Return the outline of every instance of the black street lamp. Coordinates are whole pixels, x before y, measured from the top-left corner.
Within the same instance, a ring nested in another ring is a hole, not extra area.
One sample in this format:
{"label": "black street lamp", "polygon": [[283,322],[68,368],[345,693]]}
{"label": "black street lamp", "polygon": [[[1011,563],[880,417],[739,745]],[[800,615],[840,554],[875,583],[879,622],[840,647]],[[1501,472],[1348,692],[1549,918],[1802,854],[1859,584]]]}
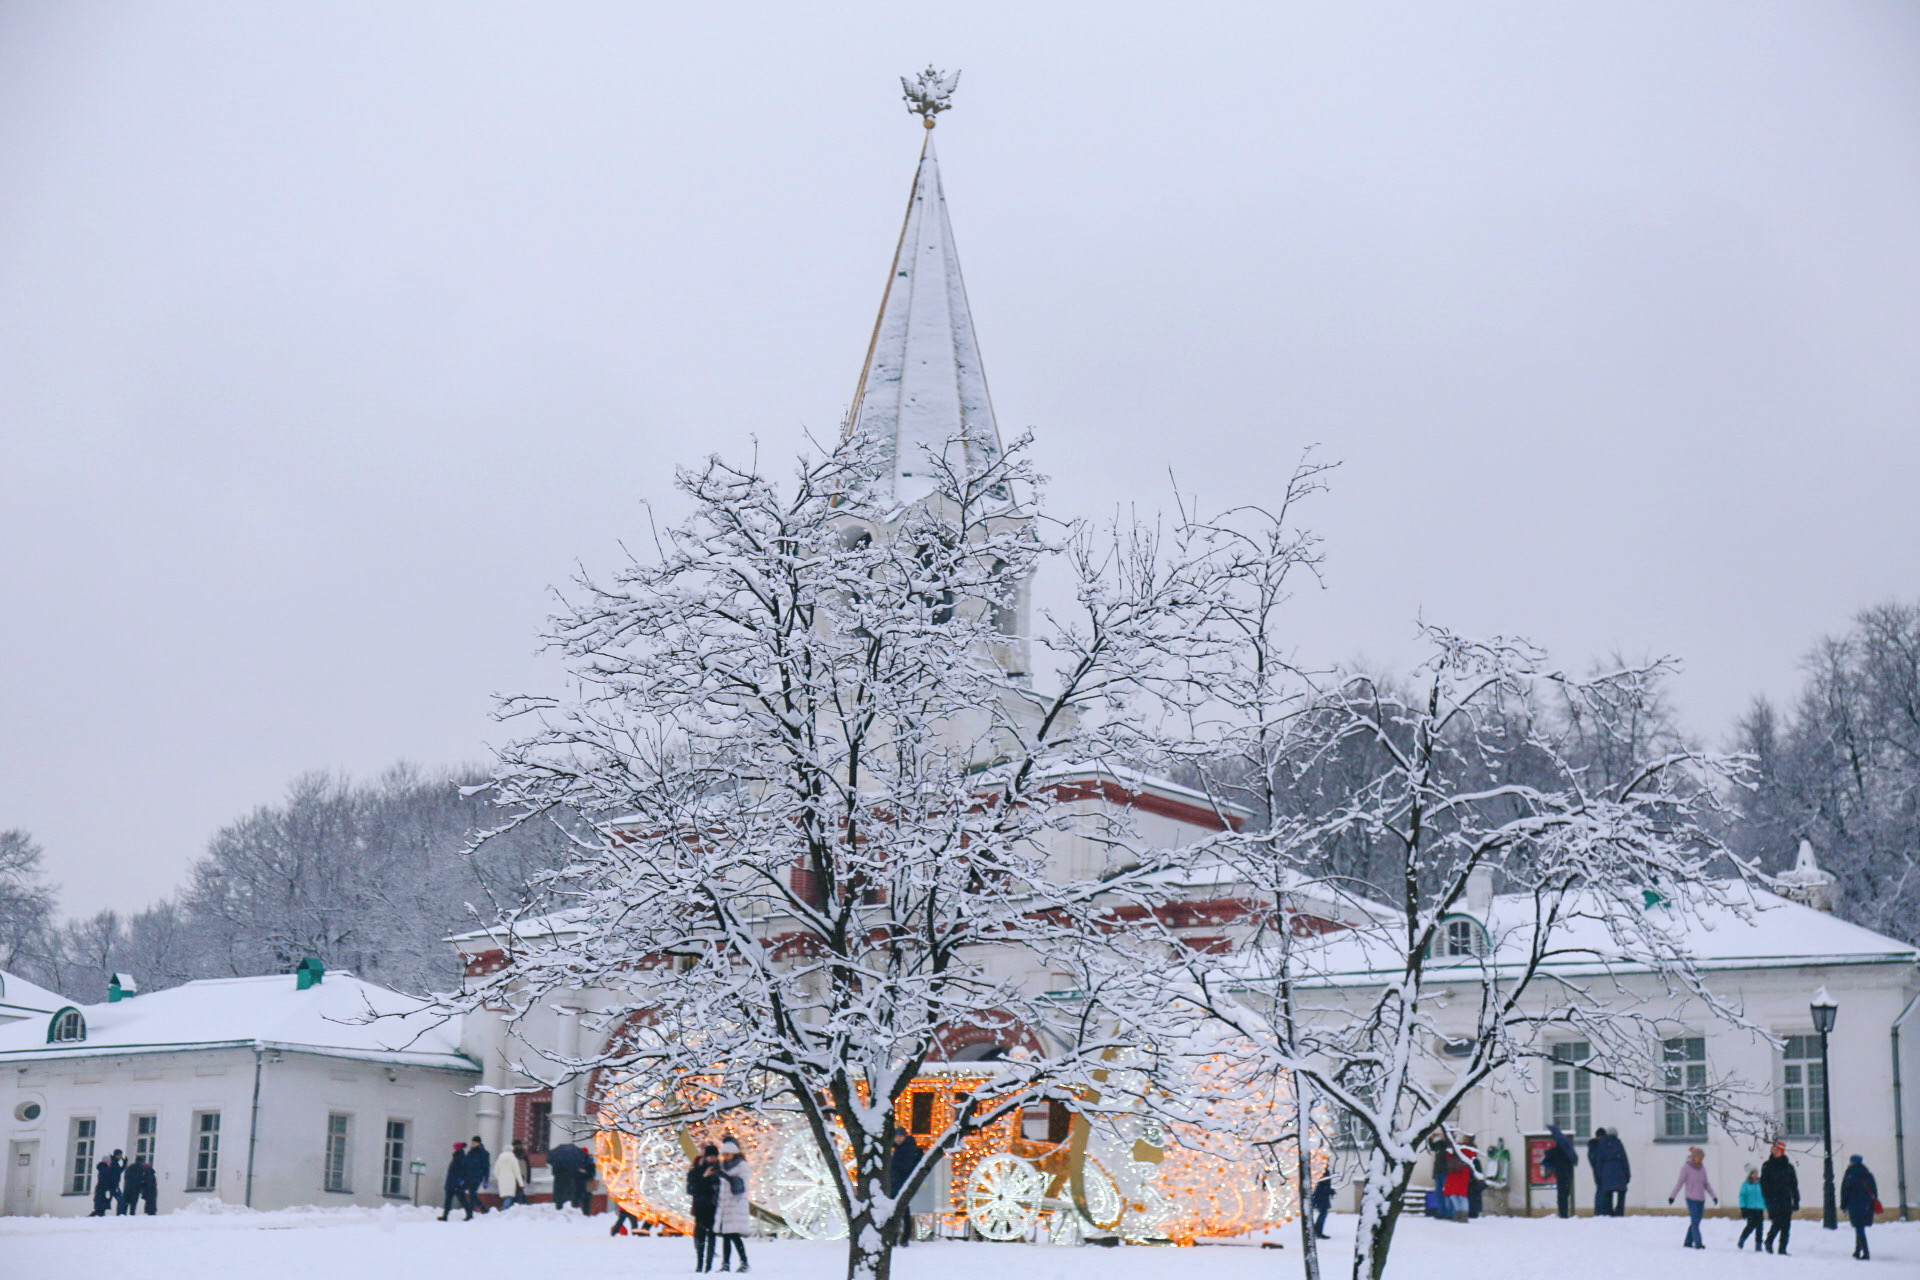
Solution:
{"label": "black street lamp", "polygon": [[1830,1105],[1830,1072],[1828,1054],[1828,1040],[1837,1018],[1837,1005],[1823,986],[1816,994],[1810,1006],[1814,1026],[1820,1038],[1821,1062],[1821,1106],[1824,1148],[1823,1189],[1823,1228],[1837,1230],[1837,1209],[1834,1176]]}

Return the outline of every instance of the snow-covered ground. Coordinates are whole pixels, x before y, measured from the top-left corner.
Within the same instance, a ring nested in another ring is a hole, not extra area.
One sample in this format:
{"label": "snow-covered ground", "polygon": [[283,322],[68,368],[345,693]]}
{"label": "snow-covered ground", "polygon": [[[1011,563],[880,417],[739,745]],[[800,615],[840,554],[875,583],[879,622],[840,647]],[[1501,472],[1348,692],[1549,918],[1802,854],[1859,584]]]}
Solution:
{"label": "snow-covered ground", "polygon": [[[0,1280],[79,1275],[128,1280],[252,1280],[387,1280],[394,1277],[560,1276],[661,1278],[692,1274],[691,1244],[684,1239],[610,1238],[606,1216],[586,1221],[539,1206],[442,1224],[426,1209],[239,1211],[96,1220],[0,1218]],[[1852,1234],[1798,1222],[1789,1259],[1734,1253],[1737,1221],[1709,1220],[1706,1252],[1683,1251],[1684,1218],[1629,1218],[1622,1220],[1483,1219],[1463,1226],[1418,1218],[1405,1223],[1388,1272],[1411,1280],[1486,1280],[1490,1277],[1552,1276],[1556,1280],[1668,1279],[1707,1280],[1882,1274],[1901,1277],[1920,1275],[1920,1223],[1879,1225],[1871,1233],[1874,1272],[1851,1260]],[[1300,1274],[1298,1231],[1289,1230],[1282,1252],[1235,1245],[1110,1249],[946,1242],[918,1245],[894,1260],[898,1280],[976,1280],[987,1271],[1023,1280],[1290,1280]],[[751,1245],[753,1274],[763,1280],[841,1280],[845,1255],[839,1245],[757,1240]],[[1330,1222],[1329,1275],[1345,1276],[1352,1219],[1336,1215]]]}

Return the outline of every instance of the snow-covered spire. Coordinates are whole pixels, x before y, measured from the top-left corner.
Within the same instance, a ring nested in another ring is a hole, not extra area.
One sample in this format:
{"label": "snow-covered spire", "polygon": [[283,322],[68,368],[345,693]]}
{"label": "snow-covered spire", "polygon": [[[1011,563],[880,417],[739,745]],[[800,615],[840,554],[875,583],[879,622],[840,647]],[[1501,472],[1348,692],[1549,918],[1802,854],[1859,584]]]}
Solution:
{"label": "snow-covered spire", "polygon": [[[944,198],[931,132],[927,133],[903,227],[863,371],[848,414],[846,430],[880,441],[884,458],[882,480],[902,504],[923,499],[933,488],[934,463],[960,438],[968,457],[948,459],[957,469],[972,470],[1001,447]],[[944,110],[951,83],[942,79],[925,95],[926,107],[917,107],[930,131],[936,110]],[[917,86],[908,84],[910,104]]]}
{"label": "snow-covered spire", "polygon": [[1834,907],[1836,878],[1818,865],[1811,841],[1802,836],[1799,842],[1794,867],[1776,877],[1776,883],[1781,887],[1782,896],[1822,911],[1831,912]]}

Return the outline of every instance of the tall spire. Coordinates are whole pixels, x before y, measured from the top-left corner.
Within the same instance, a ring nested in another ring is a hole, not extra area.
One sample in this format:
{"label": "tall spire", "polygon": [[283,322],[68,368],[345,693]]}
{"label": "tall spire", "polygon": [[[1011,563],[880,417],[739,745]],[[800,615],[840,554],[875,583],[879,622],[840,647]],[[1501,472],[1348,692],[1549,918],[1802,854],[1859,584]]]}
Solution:
{"label": "tall spire", "polygon": [[922,116],[928,129],[901,234],[863,371],[848,415],[846,431],[879,440],[885,457],[882,474],[897,500],[905,504],[927,496],[934,486],[934,461],[956,446],[967,450],[963,470],[971,470],[999,451],[1000,443],[947,212],[931,131],[959,76],[943,77],[929,69],[914,82],[903,80],[910,110]]}

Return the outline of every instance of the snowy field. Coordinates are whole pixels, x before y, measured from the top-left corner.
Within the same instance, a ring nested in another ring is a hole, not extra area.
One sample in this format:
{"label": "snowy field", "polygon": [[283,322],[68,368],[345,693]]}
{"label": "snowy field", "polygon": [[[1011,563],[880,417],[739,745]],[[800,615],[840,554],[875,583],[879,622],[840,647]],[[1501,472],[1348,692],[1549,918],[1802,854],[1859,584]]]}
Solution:
{"label": "snowy field", "polygon": [[[691,1244],[683,1239],[610,1238],[607,1216],[586,1221],[539,1206],[443,1224],[427,1209],[242,1211],[96,1220],[0,1218],[0,1280],[92,1275],[120,1280],[375,1280],[393,1277],[668,1277],[692,1274]],[[1551,1277],[1558,1280],[1862,1276],[1920,1277],[1920,1223],[1879,1225],[1871,1232],[1875,1271],[1851,1260],[1852,1233],[1796,1223],[1793,1258],[1734,1253],[1737,1221],[1709,1220],[1706,1252],[1683,1251],[1684,1218],[1635,1218],[1613,1221],[1493,1218],[1462,1225],[1415,1218],[1404,1225],[1388,1273],[1409,1280],[1493,1280],[1506,1277]],[[895,1258],[894,1275],[902,1280],[975,1280],[987,1273],[1027,1280],[1289,1280],[1300,1274],[1298,1231],[1288,1231],[1284,1251],[1230,1245],[1110,1249],[946,1242],[922,1244]],[[844,1250],[832,1244],[758,1240],[751,1245],[752,1274],[765,1280],[837,1280],[844,1275]],[[1352,1219],[1337,1215],[1329,1222],[1329,1276],[1345,1276]]]}

